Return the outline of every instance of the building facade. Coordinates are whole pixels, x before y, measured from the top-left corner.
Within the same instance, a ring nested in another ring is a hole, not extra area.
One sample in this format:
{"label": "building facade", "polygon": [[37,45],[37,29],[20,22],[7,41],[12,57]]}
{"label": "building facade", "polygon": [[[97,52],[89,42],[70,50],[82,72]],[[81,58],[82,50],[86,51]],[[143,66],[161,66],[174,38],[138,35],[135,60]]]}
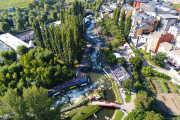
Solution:
{"label": "building facade", "polygon": [[164,31],[157,31],[159,32],[154,32],[149,35],[148,40],[148,47],[147,48],[148,52],[153,52],[153,53],[157,52],[160,45],[160,43],[165,42],[169,42],[170,43],[173,37],[173,35],[172,34],[168,34]]}

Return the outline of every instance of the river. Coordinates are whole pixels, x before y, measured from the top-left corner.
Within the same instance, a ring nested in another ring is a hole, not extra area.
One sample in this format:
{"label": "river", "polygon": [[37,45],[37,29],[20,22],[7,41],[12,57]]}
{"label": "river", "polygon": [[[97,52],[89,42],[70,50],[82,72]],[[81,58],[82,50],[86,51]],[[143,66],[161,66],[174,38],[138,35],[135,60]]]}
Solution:
{"label": "river", "polygon": [[[70,90],[64,95],[59,95],[57,100],[56,103],[57,104],[60,102],[63,108],[69,106],[69,103],[73,104],[77,103],[94,91],[96,89],[102,89],[104,90],[105,98],[106,100],[115,101],[115,96],[113,91],[109,89],[112,85],[111,86],[111,82],[107,75],[106,75],[101,67],[100,63],[98,61],[98,55],[100,51],[100,50],[95,48],[93,52],[91,53],[90,60],[92,68],[92,70],[85,71],[88,75],[90,78],[91,84],[87,86],[85,86],[81,88],[75,88],[71,90]],[[92,29],[95,27],[94,18],[92,18],[91,23],[87,28],[86,33],[87,31],[87,36],[91,38],[96,44],[96,46],[105,47],[105,44],[94,36],[92,32]],[[96,114],[100,120],[105,120],[105,116],[110,117],[110,119],[113,115],[115,111],[115,109],[107,108],[103,108],[98,112]],[[92,116],[87,119],[88,120],[96,120],[98,119],[93,117],[95,116]]]}

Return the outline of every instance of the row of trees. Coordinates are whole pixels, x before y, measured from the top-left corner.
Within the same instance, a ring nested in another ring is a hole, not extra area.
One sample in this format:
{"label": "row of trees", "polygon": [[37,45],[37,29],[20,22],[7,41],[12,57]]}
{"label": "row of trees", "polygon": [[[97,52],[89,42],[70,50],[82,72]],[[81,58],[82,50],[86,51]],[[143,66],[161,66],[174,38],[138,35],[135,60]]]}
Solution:
{"label": "row of trees", "polygon": [[[20,53],[22,53],[18,63],[17,64],[16,59],[17,57],[16,52],[12,51],[4,51],[0,52],[0,55],[4,62],[4,65],[1,64],[0,69],[0,89],[1,95],[9,89],[12,88],[12,89],[17,88],[19,96],[22,92],[23,88],[27,88],[27,87],[31,86],[32,82],[35,82],[37,87],[51,88],[66,81],[70,79],[72,79],[75,74],[74,71],[70,70],[65,66],[61,66],[54,57],[54,53],[46,49],[45,51],[43,48],[38,48],[36,49],[32,49],[27,52],[23,51],[24,49],[19,50]],[[20,46],[19,45],[17,49],[19,49]]]}
{"label": "row of trees", "polygon": [[61,18],[60,16],[61,24],[61,28],[52,24],[51,23],[50,27],[46,26],[46,24],[41,23],[41,27],[42,29],[41,31],[40,26],[36,18],[35,20],[34,18],[32,26],[37,46],[40,47],[45,48],[52,51],[55,54],[63,61],[67,61],[68,64],[72,66],[73,66],[75,60],[81,61],[81,52],[82,46],[86,44],[85,37],[86,31],[85,24],[82,23],[83,19],[82,14],[84,13],[82,12],[83,8],[79,1],[75,1],[73,4],[73,8],[72,15],[70,15],[66,12],[63,10],[61,10]]}
{"label": "row of trees", "polygon": [[[131,27],[131,14],[127,17],[126,18],[125,10],[123,10],[123,13],[122,11],[120,18],[120,22],[119,19],[120,11],[119,7],[118,9],[117,7],[114,11],[114,15],[113,20],[111,18],[107,17],[103,19],[101,23],[98,21],[96,25],[97,26],[101,26],[100,34],[107,35],[108,35],[112,34],[115,39],[112,43],[112,44],[114,48],[118,48],[118,47],[126,42],[126,40],[128,37]],[[119,22],[119,23],[118,25],[118,20]]]}

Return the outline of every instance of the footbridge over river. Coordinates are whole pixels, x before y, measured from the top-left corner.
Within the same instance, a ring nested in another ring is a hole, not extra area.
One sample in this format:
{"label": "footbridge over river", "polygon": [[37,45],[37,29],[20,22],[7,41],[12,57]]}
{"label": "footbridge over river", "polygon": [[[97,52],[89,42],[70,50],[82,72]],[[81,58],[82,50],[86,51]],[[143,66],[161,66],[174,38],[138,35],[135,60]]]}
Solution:
{"label": "footbridge over river", "polygon": [[118,103],[113,101],[93,101],[92,104],[93,105],[101,106],[106,107],[117,108],[121,109],[121,104]]}

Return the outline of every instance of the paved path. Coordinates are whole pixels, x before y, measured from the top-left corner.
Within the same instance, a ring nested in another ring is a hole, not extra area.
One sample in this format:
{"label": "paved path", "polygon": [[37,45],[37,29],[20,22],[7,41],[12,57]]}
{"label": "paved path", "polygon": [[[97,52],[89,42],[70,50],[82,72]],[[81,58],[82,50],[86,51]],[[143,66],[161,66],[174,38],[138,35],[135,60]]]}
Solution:
{"label": "paved path", "polygon": [[[136,93],[134,85],[131,89],[131,102],[128,103],[124,102],[124,106],[123,104],[122,109],[125,109],[128,113],[132,111],[135,107],[134,102],[135,97],[136,99]],[[133,78],[131,73],[130,66],[129,68],[130,64],[129,62],[127,50],[123,47],[120,47],[118,53],[119,51],[120,55],[126,59],[127,69],[129,71],[127,71],[130,76],[130,77],[133,81]],[[125,95],[122,91],[121,93],[124,100],[125,102]],[[120,88],[120,91],[124,90],[122,89],[124,88]],[[124,115],[122,119],[123,120],[126,115]]]}

